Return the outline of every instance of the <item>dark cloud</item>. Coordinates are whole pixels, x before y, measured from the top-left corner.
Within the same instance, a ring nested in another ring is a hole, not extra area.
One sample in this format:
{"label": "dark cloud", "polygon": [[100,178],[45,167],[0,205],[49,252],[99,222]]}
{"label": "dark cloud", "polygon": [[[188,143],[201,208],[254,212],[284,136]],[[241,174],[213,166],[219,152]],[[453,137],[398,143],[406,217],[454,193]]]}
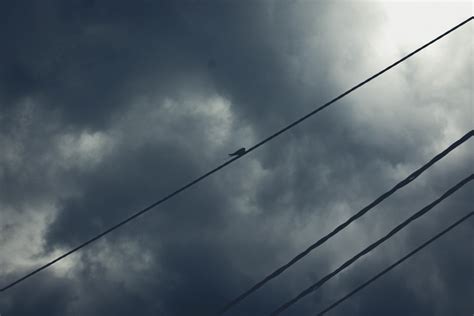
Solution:
{"label": "dark cloud", "polygon": [[[35,281],[35,291],[29,287],[17,288],[12,290],[10,295],[0,297],[0,303],[2,307],[2,312],[12,313],[16,315],[64,315],[68,313],[70,304],[77,298],[77,293],[69,280],[60,278],[46,271],[42,276],[38,276]],[[2,283],[8,279],[1,277]],[[18,273],[14,277],[19,277]],[[13,277],[13,275],[9,275],[8,277]]]}
{"label": "dark cloud", "polygon": [[[398,42],[380,33],[390,23],[382,6],[358,2],[263,1],[249,2],[223,1],[57,1],[0,3],[2,47],[0,61],[0,281],[4,284],[130,215],[227,159],[227,154],[242,146],[248,147],[393,61],[403,50]],[[470,25],[457,33],[321,113],[97,243],[1,295],[0,313],[7,315],[209,315],[391,187],[473,127],[469,107],[472,102],[472,64],[466,43]],[[468,222],[334,311],[333,315],[439,315],[472,313],[469,303],[473,293],[473,265],[472,223]],[[445,158],[425,174],[238,306],[228,315],[264,315],[323,276],[412,213],[423,207],[472,171],[471,143],[464,145]],[[469,209],[472,187],[465,187],[427,216],[295,307],[288,314],[311,315],[439,231]]]}

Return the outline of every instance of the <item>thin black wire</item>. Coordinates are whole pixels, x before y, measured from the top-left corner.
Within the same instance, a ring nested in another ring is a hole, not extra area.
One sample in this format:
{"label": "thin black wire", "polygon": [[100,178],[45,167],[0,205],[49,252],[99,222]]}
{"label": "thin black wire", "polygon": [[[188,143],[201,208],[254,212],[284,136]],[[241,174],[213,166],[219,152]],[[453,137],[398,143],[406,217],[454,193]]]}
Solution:
{"label": "thin black wire", "polygon": [[218,315],[222,315],[227,311],[268,282],[281,274],[286,270],[320,246],[332,237],[348,226],[354,221],[361,217],[384,200],[397,191],[407,185],[415,179],[421,174],[456,148],[474,136],[474,130],[471,130],[458,140],[452,144],[446,149],[434,157],[424,165],[410,174],[410,175],[396,185],[391,189],[381,195],[375,200],[356,213],[323,237],[311,245],[305,250],[297,255],[287,263],[277,269],[228,304],[220,311]]}
{"label": "thin black wire", "polygon": [[474,180],[474,175],[472,174],[465,178],[447,191],[440,197],[411,216],[393,229],[386,235],[370,245],[336,269],[322,278],[317,282],[307,288],[295,297],[274,310],[270,315],[273,316],[281,314],[284,311],[304,297],[320,288],[322,285],[363,256],[367,254],[397,233],[413,221],[421,217],[442,201],[451,195],[463,186],[473,180]]}
{"label": "thin black wire", "polygon": [[[315,114],[357,89],[394,67],[437,41],[465,24],[474,18],[473,16],[464,21],[422,46],[395,62],[347,91],[323,105],[279,131],[255,145],[248,150],[244,155],[262,145],[277,136],[298,124]],[[257,290],[270,280],[272,279],[286,270],[285,265],[268,276],[263,280],[257,283],[249,289],[225,305],[221,310],[217,312],[217,315],[222,315],[249,295]],[[288,265],[292,265],[293,260],[297,261],[300,259],[294,258]],[[279,272],[281,268],[283,271]]]}
{"label": "thin black wire", "polygon": [[465,20],[449,30],[427,43],[403,57],[367,79],[350,89],[323,105],[306,115],[290,124],[286,127],[277,132],[258,143],[249,149],[248,152],[253,150],[286,131],[305,120],[311,116],[315,114],[329,106],[333,103],[344,97],[377,77],[396,66],[417,53],[427,47],[431,45],[437,41],[470,21],[474,19],[472,16]]}
{"label": "thin black wire", "polygon": [[112,226],[110,228],[86,241],[53,260],[36,269],[24,276],[0,289],[0,293],[23,281],[79,250],[100,239],[106,235],[131,221],[178,194],[206,178],[228,165],[244,156],[286,131],[290,129],[329,106],[340,99],[357,89],[399,64],[442,38],[470,21],[474,17],[470,17],[444,33],[417,49],[367,79],[311,112],[268,137],[251,147],[244,153],[224,163],[192,181],[156,202],[141,210]]}
{"label": "thin black wire", "polygon": [[436,240],[441,237],[460,224],[474,215],[474,212],[470,212],[454,223],[418,247],[374,276],[372,278],[360,285],[352,291],[329,306],[317,314],[319,316],[323,315],[354,295],[361,290],[375,281],[382,276],[390,271],[403,262],[423,249]]}

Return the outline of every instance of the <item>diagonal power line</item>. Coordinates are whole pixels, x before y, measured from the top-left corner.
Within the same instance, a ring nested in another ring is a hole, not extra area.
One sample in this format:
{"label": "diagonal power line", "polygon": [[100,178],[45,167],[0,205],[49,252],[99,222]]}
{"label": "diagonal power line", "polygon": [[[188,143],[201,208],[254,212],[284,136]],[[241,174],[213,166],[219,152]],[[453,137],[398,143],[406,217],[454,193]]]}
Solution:
{"label": "diagonal power line", "polygon": [[474,174],[471,174],[449,189],[440,197],[417,212],[398,225],[387,234],[386,235],[370,245],[347,261],[332,272],[328,274],[290,300],[280,306],[270,314],[272,316],[279,315],[304,297],[315,291],[332,278],[356,261],[367,254],[399,232],[405,227],[428,212],[439,203],[454,193],[459,189],[474,179]]}
{"label": "diagonal power line", "polygon": [[352,291],[335,302],[317,314],[319,316],[323,315],[337,306],[354,295],[361,290],[375,281],[382,276],[387,273],[406,260],[420,251],[424,248],[456,227],[474,215],[474,212],[470,212],[454,223],[439,233],[434,236],[418,247],[377,274],[356,288]]}
{"label": "diagonal power line", "polygon": [[470,17],[429,42],[418,48],[390,65],[353,87],[309,113],[293,122],[251,147],[241,155],[231,159],[199,177],[191,181],[187,184],[141,210],[133,214],[112,226],[101,233],[91,238],[77,246],[71,249],[62,255],[52,260],[13,282],[0,289],[0,293],[23,281],[58,262],[81,249],[93,243],[108,234],[149,211],[159,205],[208,177],[254,150],[268,142],[274,138],[294,127],[319,112],[323,110],[342,98],[376,78],[439,40],[472,20],[474,17]]}
{"label": "diagonal power line", "polygon": [[474,136],[474,130],[471,130],[462,137],[421,167],[413,172],[403,180],[397,184],[391,189],[381,195],[376,199],[344,222],[335,228],[329,233],[311,245],[305,250],[297,255],[287,263],[283,265],[268,275],[249,289],[227,304],[217,315],[222,315],[231,308],[236,305],[252,293],[262,287],[266,283],[280,275],[286,270],[306,256],[311,252],[323,244],[328,240],[348,226],[354,221],[361,217],[384,200],[397,191],[407,185],[415,179],[421,174],[456,148]]}

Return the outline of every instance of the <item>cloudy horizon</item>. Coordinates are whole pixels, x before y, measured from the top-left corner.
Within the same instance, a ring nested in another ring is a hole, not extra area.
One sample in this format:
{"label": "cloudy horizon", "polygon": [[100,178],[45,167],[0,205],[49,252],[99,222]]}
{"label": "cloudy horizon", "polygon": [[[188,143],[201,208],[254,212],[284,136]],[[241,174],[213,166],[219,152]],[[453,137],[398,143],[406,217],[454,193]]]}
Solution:
{"label": "cloudy horizon", "polygon": [[[336,1],[133,1],[7,1],[0,4],[2,44],[0,70],[0,288],[56,257],[229,159],[228,154],[243,146],[248,148],[473,15],[472,2]],[[473,25],[472,21],[321,112],[120,229],[10,289],[0,294],[0,315],[210,315],[364,207],[473,128]],[[377,207],[231,310],[227,315],[265,315],[302,291],[472,173],[474,142],[469,140]],[[471,315],[474,311],[474,221],[470,219],[328,314],[333,315]],[[468,184],[380,247],[291,308],[285,315],[313,315],[472,210],[473,184]]]}

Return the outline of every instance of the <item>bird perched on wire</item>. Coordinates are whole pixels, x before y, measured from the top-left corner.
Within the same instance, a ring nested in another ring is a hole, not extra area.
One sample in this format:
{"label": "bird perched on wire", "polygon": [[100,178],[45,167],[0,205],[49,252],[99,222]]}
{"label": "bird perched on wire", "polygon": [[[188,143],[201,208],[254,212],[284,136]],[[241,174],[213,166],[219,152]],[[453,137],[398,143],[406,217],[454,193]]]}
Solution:
{"label": "bird perched on wire", "polygon": [[239,149],[233,153],[229,154],[230,157],[235,156],[242,156],[246,151],[245,147]]}

